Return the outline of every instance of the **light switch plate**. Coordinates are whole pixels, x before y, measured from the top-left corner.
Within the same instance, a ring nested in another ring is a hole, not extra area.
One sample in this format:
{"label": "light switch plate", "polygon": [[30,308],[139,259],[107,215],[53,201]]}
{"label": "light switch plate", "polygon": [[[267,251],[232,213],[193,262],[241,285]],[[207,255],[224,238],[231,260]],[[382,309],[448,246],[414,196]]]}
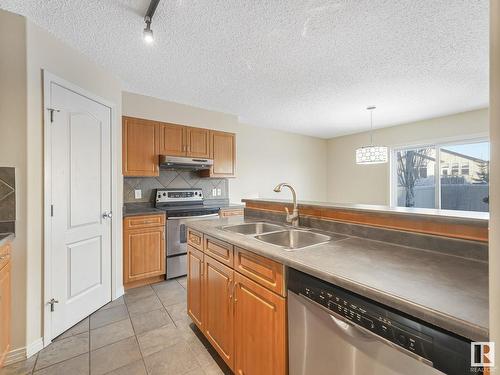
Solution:
{"label": "light switch plate", "polygon": [[219,188],[217,188],[217,196],[221,196],[221,189]]}
{"label": "light switch plate", "polygon": [[138,189],[136,189],[134,190],[135,198],[136,199],[141,199],[142,197],[142,190]]}
{"label": "light switch plate", "polygon": [[213,188],[212,191],[212,196],[217,196],[217,192],[216,188]]}

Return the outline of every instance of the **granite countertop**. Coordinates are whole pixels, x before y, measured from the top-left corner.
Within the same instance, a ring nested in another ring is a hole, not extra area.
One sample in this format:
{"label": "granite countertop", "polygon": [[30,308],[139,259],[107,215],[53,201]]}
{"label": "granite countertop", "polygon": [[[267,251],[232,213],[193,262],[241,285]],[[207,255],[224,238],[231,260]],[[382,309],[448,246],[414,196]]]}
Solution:
{"label": "granite countertop", "polygon": [[[478,212],[451,210],[437,209],[418,208],[396,207],[380,205],[354,204],[310,201],[298,201],[298,207],[315,207],[347,210],[382,213],[386,213],[396,215],[410,215],[415,218],[422,217],[430,217],[442,220],[451,220],[455,223],[459,222],[472,223],[488,226],[489,212]],[[293,204],[291,200],[268,199],[262,198],[256,198],[254,199],[242,199],[242,202],[279,203],[280,204]]]}
{"label": "granite countertop", "polygon": [[10,242],[15,238],[15,234],[13,233],[0,233],[0,247]]}
{"label": "granite countertop", "polygon": [[446,254],[361,238],[342,235],[342,239],[301,250],[289,251],[262,242],[251,237],[222,230],[221,226],[253,221],[238,216],[216,220],[203,220],[190,222],[188,226],[194,229],[249,250],[374,300],[449,331],[474,341],[488,341],[488,263]]}
{"label": "granite countertop", "polygon": [[161,214],[165,214],[165,211],[161,210],[155,208],[150,205],[144,204],[136,204],[133,203],[129,204],[125,204],[123,210],[123,217],[135,216],[150,215]]}

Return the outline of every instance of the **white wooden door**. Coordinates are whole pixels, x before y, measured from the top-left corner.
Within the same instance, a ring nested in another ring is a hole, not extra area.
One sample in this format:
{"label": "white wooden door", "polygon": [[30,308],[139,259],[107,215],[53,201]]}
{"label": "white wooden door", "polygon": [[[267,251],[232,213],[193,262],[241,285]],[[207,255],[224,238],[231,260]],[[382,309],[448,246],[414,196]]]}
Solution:
{"label": "white wooden door", "polygon": [[[50,314],[51,340],[111,300],[111,216],[105,214],[111,211],[111,108],[51,81],[48,93],[49,97],[44,99],[47,107],[55,109],[49,119],[50,153],[50,184],[52,212],[50,219],[51,234],[50,247],[50,271],[51,295],[45,296],[47,305],[46,312]],[[51,312],[50,302],[52,298],[56,301]]]}

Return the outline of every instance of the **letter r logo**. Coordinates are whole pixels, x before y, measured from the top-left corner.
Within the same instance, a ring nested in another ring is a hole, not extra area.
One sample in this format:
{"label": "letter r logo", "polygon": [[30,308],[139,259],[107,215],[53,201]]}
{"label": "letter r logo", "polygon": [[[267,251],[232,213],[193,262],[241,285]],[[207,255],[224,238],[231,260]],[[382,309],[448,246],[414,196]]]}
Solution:
{"label": "letter r logo", "polygon": [[495,342],[471,342],[471,367],[494,367],[495,363]]}

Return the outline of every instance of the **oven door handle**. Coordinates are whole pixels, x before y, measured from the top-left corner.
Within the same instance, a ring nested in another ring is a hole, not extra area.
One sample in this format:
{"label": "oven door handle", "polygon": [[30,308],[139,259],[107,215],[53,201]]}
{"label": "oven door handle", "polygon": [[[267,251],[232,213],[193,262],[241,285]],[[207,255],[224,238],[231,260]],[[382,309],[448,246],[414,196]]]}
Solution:
{"label": "oven door handle", "polygon": [[167,217],[167,220],[178,220],[193,219],[197,219],[213,217],[217,217],[220,215],[217,213],[213,213],[215,214],[211,214],[196,216],[190,216],[172,217]]}

